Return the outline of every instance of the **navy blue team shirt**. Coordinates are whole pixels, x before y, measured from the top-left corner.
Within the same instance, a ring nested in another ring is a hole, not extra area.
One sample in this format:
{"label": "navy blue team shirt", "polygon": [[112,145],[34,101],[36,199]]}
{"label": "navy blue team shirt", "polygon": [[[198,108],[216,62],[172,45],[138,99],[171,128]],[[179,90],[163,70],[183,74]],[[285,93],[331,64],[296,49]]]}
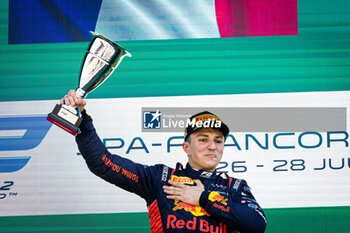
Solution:
{"label": "navy blue team shirt", "polygon": [[[237,179],[229,177],[225,174],[221,174],[193,169],[187,164],[185,168],[178,163],[175,169],[162,164],[151,166],[142,165],[117,155],[111,154],[106,148],[98,136],[92,123],[92,119],[84,110],[82,113],[83,121],[80,127],[82,133],[76,136],[76,140],[79,149],[86,162],[88,167],[94,174],[111,183],[121,188],[138,195],[146,201],[149,213],[151,233],[185,232],[192,233],[196,232],[225,233],[237,232],[246,233],[264,233],[266,226],[266,218],[262,209],[256,201],[252,194],[250,189],[245,180]],[[194,185],[193,179],[199,179],[203,184],[206,190],[200,195],[199,206],[194,206],[178,200],[166,199],[167,194],[163,190],[163,186],[168,185],[168,180],[172,180],[178,182],[188,185]]]}

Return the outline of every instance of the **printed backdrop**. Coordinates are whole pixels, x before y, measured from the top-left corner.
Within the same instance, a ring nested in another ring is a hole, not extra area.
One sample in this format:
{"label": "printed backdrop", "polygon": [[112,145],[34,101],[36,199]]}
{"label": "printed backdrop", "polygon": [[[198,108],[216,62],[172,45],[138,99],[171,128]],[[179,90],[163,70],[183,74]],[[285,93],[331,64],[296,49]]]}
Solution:
{"label": "printed backdrop", "polygon": [[[11,170],[1,170],[12,183],[4,182],[3,187],[7,185],[8,189],[3,191],[2,206],[0,215],[27,215],[136,212],[147,211],[144,201],[134,195],[121,190],[97,177],[89,172],[82,157],[78,152],[74,137],[57,127],[33,127],[34,124],[18,125],[27,118],[39,118],[37,125],[51,125],[40,114],[51,111],[57,101],[28,101],[17,103],[23,106],[19,109],[10,102],[1,102],[0,107],[1,120],[11,129],[1,131],[8,134],[7,140],[15,140],[13,148],[2,148],[1,155],[2,163],[10,163]],[[308,207],[331,206],[349,206],[350,178],[349,136],[347,130],[330,130],[326,132],[305,131],[301,132],[232,132],[227,139],[224,156],[219,171],[226,172],[231,176],[246,179],[251,187],[255,196],[264,208]],[[142,132],[143,112],[144,101],[152,101],[155,111],[161,107],[282,107],[343,107],[350,108],[350,92],[306,92],[302,93],[231,95],[219,95],[191,97],[177,97],[118,99],[89,99],[88,112],[92,115],[99,135],[111,152],[124,156],[138,162],[151,165],[161,163],[174,167],[178,160],[186,165],[187,158],[182,149],[183,133],[173,132]],[[333,193],[330,199],[328,191],[324,191],[326,186],[344,191]],[[10,124],[15,115],[17,124]],[[2,139],[3,145],[9,145],[6,140]],[[329,114],[329,121],[336,120]],[[33,145],[24,146],[29,140]],[[14,160],[22,161],[26,157],[26,164]],[[43,133],[36,133],[40,130],[46,131]]]}

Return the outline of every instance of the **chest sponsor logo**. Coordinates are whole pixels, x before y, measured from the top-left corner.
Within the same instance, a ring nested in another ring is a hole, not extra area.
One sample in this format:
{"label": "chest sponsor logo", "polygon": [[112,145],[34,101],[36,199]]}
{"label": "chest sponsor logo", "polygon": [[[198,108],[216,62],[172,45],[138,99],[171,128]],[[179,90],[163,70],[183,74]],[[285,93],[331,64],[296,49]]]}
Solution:
{"label": "chest sponsor logo", "polygon": [[175,207],[172,209],[175,211],[179,210],[183,210],[190,213],[195,216],[203,216],[205,215],[210,216],[210,214],[206,212],[206,210],[200,206],[197,206],[193,205],[177,200],[176,199],[174,203]]}
{"label": "chest sponsor logo", "polygon": [[189,219],[185,220],[178,218],[174,215],[168,215],[167,220],[167,229],[185,229],[194,231],[199,228],[200,232],[220,233],[227,233],[227,228],[226,224],[220,223],[213,225],[211,224],[207,221],[206,220],[195,217],[192,218],[194,219]]}
{"label": "chest sponsor logo", "polygon": [[210,192],[210,193],[208,197],[209,200],[213,202],[220,202],[218,203],[222,204],[226,206],[227,205],[227,201],[228,199],[223,196],[221,196],[217,191],[214,191]]}
{"label": "chest sponsor logo", "polygon": [[194,184],[193,180],[191,178],[187,177],[181,177],[173,175],[171,178],[172,181],[184,184]]}

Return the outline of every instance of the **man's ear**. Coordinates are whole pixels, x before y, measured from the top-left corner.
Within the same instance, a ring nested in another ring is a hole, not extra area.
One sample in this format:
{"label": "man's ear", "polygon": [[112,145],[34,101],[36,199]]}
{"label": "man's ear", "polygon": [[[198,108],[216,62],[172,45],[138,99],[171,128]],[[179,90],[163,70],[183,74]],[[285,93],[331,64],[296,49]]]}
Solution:
{"label": "man's ear", "polygon": [[184,142],[182,145],[182,147],[185,152],[189,157],[190,154],[189,143],[188,142]]}

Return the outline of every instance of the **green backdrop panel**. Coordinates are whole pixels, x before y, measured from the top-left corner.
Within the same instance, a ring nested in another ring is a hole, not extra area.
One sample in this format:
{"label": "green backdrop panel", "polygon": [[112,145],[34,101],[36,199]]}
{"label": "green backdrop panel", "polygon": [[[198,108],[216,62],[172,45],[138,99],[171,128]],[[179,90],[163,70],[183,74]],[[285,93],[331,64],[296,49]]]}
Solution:
{"label": "green backdrop panel", "polygon": [[[344,0],[332,1],[328,0],[318,1],[304,0],[298,2],[299,36],[244,37],[211,39],[166,40],[121,42],[121,44],[131,52],[133,56],[124,60],[113,75],[99,88],[91,94],[88,98],[102,98],[164,96],[222,94],[261,93],[286,92],[350,90],[350,1]],[[70,43],[7,45],[7,3],[2,0],[0,15],[0,27],[5,30],[0,30],[0,101],[36,100],[60,99],[69,89],[77,88],[80,66],[88,43]]]}
{"label": "green backdrop panel", "polygon": [[[36,216],[6,217],[0,217],[1,233],[37,233],[41,232],[60,233],[64,232],[81,233],[99,232],[100,233],[106,232],[129,233],[146,233],[150,232],[148,217],[147,213],[125,213],[121,214],[92,214],[70,215]],[[294,233],[298,232],[307,233],[341,233],[350,232],[350,207],[320,207],[316,208],[297,208],[275,209],[265,209],[268,220],[268,224],[266,233]]]}

